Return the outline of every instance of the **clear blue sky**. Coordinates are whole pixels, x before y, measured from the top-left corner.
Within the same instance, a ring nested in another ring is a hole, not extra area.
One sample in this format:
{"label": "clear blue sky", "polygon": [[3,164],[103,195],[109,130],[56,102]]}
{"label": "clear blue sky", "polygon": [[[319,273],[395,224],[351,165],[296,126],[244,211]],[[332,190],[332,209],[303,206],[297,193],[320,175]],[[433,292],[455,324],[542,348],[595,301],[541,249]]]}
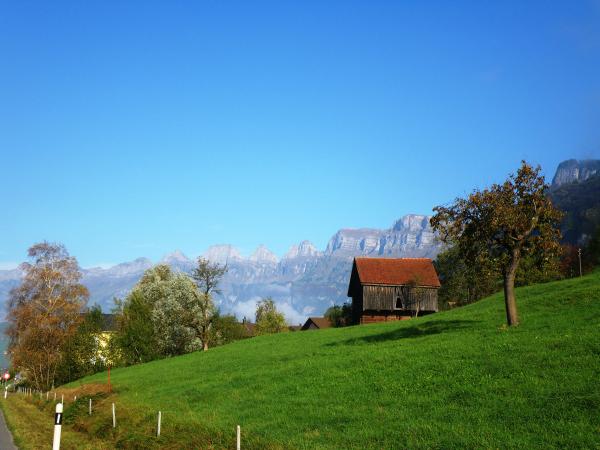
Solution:
{"label": "clear blue sky", "polygon": [[0,1],[0,187],[2,194],[0,229],[0,268],[22,260],[30,244],[44,239],[63,242],[84,266],[125,261],[143,255],[155,260],[176,248],[195,256],[214,243],[232,243],[247,253],[262,242],[281,255],[294,243],[307,238],[323,249],[330,236],[341,227],[387,227],[405,213],[430,213],[433,206],[502,179],[524,159],[541,165],[550,178],[561,159],[600,157],[600,1],[524,2],[315,1],[63,2]]}

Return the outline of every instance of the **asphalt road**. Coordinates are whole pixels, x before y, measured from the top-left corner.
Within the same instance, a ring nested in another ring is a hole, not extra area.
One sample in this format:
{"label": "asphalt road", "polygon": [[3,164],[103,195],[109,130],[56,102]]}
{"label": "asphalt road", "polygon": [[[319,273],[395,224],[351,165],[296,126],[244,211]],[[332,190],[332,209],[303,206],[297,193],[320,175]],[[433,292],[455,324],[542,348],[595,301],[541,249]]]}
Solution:
{"label": "asphalt road", "polygon": [[2,412],[0,410],[0,449],[5,450],[17,450],[17,448],[14,444],[12,436],[6,425]]}

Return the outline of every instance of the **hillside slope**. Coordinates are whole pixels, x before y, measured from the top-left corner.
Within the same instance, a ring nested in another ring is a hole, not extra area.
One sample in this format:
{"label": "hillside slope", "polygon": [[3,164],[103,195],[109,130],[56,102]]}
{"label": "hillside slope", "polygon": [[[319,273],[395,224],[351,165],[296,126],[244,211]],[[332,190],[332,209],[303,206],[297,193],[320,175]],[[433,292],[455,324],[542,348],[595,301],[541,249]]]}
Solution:
{"label": "hillside slope", "polygon": [[[522,326],[506,330],[502,296],[496,295],[466,307],[410,321],[260,337],[199,353],[112,371],[117,409],[140,412],[131,429],[147,421],[146,434],[151,435],[155,411],[162,410],[164,422],[161,442],[151,438],[144,445],[168,448],[233,447],[235,424],[242,425],[245,448],[481,448],[598,448],[600,431],[600,271],[583,278],[517,289]],[[86,423],[85,406],[67,405],[67,410],[81,429],[97,428]],[[99,374],[67,386],[83,393],[84,385],[105,380],[107,374]],[[134,445],[138,437],[131,433],[117,438],[122,446]],[[107,411],[101,420],[110,421]]]}

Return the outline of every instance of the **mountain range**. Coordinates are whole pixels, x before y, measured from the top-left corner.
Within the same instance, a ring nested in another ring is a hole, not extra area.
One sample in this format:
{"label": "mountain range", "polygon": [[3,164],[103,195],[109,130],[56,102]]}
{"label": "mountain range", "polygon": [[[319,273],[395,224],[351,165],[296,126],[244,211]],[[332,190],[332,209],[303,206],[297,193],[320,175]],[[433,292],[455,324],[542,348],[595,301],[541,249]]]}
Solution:
{"label": "mountain range", "polygon": [[[215,299],[223,313],[235,313],[239,318],[246,317],[253,320],[256,301],[265,297],[273,298],[290,323],[300,323],[309,315],[320,315],[331,305],[345,302],[351,264],[353,256],[436,257],[441,245],[436,241],[427,216],[410,214],[401,218],[388,229],[341,229],[332,236],[324,250],[320,250],[307,240],[291,246],[288,252],[280,259],[264,245],[259,246],[249,257],[243,257],[238,249],[228,244],[210,246],[201,256],[211,261],[227,265],[228,270],[220,285],[221,292]],[[107,268],[82,269],[84,283],[90,291],[90,304],[97,303],[106,311],[112,309],[114,297],[124,298],[144,272],[156,263],[146,258],[139,258]],[[177,271],[189,273],[196,263],[178,250],[165,256],[158,263],[167,264]],[[10,289],[18,283],[21,277],[21,270],[0,271],[0,299],[6,298]]]}
{"label": "mountain range", "polygon": [[[347,301],[346,292],[353,256],[405,257],[435,257],[441,248],[429,224],[429,216],[410,214],[398,219],[389,229],[341,229],[332,236],[325,249],[321,250],[307,240],[291,246],[288,252],[280,258],[262,244],[249,256],[244,258],[238,249],[229,244],[213,245],[201,255],[214,262],[227,265],[228,270],[221,283],[221,292],[215,299],[223,313],[235,313],[239,318],[246,317],[253,320],[256,301],[265,297],[273,298],[290,323],[295,324],[302,322],[308,315],[321,315],[329,306]],[[578,243],[585,239],[600,223],[600,160],[568,160],[560,164],[552,181],[550,195],[555,203],[567,214],[562,229],[567,242]],[[83,282],[90,290],[90,304],[97,303],[106,311],[112,309],[114,297],[124,298],[144,272],[156,263],[147,258],[139,258],[112,267],[83,269]],[[189,273],[196,263],[179,250],[166,255],[158,262],[167,264],[177,271]],[[0,301],[3,308],[10,289],[18,284],[22,275],[19,269],[0,271]]]}

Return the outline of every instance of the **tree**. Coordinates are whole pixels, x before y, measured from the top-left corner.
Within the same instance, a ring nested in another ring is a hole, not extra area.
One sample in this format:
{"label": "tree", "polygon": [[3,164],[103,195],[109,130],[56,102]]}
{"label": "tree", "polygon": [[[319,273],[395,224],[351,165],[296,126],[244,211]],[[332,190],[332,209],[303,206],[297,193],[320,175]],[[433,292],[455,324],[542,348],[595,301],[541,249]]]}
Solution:
{"label": "tree", "polygon": [[412,309],[414,318],[418,318],[422,304],[422,298],[426,291],[426,289],[422,286],[422,282],[420,277],[416,275],[409,280],[406,287],[406,296]]}
{"label": "tree", "polygon": [[205,258],[199,257],[197,261],[197,265],[192,272],[192,277],[195,281],[200,291],[199,301],[197,307],[199,313],[196,317],[195,321],[195,325],[198,335],[202,342],[203,350],[207,351],[209,346],[210,340],[213,335],[211,328],[216,310],[212,297],[212,293],[220,293],[218,286],[220,281],[227,271],[227,265],[223,266],[217,263],[212,263]]}
{"label": "tree", "polygon": [[438,294],[438,303],[442,309],[451,307],[457,305],[465,305],[476,301],[496,291],[499,284],[497,272],[488,264],[474,264],[473,262],[462,257],[457,246],[453,246],[446,249],[439,254],[434,262],[436,270],[439,276],[441,283],[441,287]]}
{"label": "tree", "polygon": [[202,315],[202,302],[197,287],[187,275],[180,273],[174,274],[168,265],[161,264],[147,270],[122,304],[118,321],[119,329],[115,342],[125,363],[132,364],[149,361],[158,357],[179,355],[199,348],[200,344],[196,331],[197,323]]}
{"label": "tree", "polygon": [[222,315],[217,311],[214,316],[213,321],[213,328],[212,326],[213,335],[212,342],[216,345],[222,345],[230,343],[234,341],[243,339],[249,336],[243,323],[238,322],[235,316],[231,315]]}
{"label": "tree", "polygon": [[274,302],[270,297],[257,302],[256,315],[256,334],[258,335],[278,333],[287,329],[287,326],[284,315],[278,311]]}
{"label": "tree", "polygon": [[9,327],[7,331],[10,340],[9,351],[14,367],[25,373],[37,389],[48,390],[55,381],[57,370],[63,359],[66,345],[70,338],[75,334],[82,319],[80,313],[85,305],[89,296],[87,289],[80,283],[81,275],[76,259],[70,256],[63,245],[43,242],[33,245],[28,251],[30,262],[21,265],[24,275],[22,283],[10,292],[8,302],[8,315]]}
{"label": "tree", "polygon": [[62,360],[57,371],[57,382],[61,384],[104,370],[105,366],[105,362],[101,355],[102,350],[100,345],[99,336],[102,331],[103,321],[102,311],[99,306],[95,305],[83,314],[83,319],[77,328],[76,332],[66,343]]}
{"label": "tree", "polygon": [[450,245],[456,245],[463,258],[476,264],[490,264],[499,270],[503,279],[506,314],[509,326],[517,325],[519,321],[514,290],[516,273],[522,258],[527,255],[538,254],[544,259],[552,257],[560,252],[560,232],[558,228],[562,213],[554,207],[547,195],[548,186],[540,173],[540,167],[534,168],[524,161],[516,174],[511,174],[503,184],[494,184],[491,188],[480,191],[475,191],[466,198],[457,198],[450,207],[440,206],[434,208],[435,214],[431,220],[431,225],[439,234],[442,241]]}
{"label": "tree", "polygon": [[323,316],[328,319],[333,327],[341,327],[349,325],[353,322],[352,321],[351,304],[347,303],[342,304],[344,305],[334,305],[328,308]]}
{"label": "tree", "polygon": [[115,352],[124,365],[129,365],[147,362],[156,359],[159,355],[157,342],[152,319],[152,313],[153,305],[148,301],[144,297],[140,291],[134,289],[128,296],[122,304],[121,311],[117,313],[117,331],[115,336],[111,341],[116,347]]}
{"label": "tree", "polygon": [[152,312],[152,320],[154,324],[154,329],[159,351],[164,356],[174,356],[193,351],[201,346],[196,336],[196,323],[203,314],[199,306],[203,303],[199,297],[201,296],[192,280],[186,275],[180,273],[171,276],[165,283],[164,290],[164,295],[155,302]]}

